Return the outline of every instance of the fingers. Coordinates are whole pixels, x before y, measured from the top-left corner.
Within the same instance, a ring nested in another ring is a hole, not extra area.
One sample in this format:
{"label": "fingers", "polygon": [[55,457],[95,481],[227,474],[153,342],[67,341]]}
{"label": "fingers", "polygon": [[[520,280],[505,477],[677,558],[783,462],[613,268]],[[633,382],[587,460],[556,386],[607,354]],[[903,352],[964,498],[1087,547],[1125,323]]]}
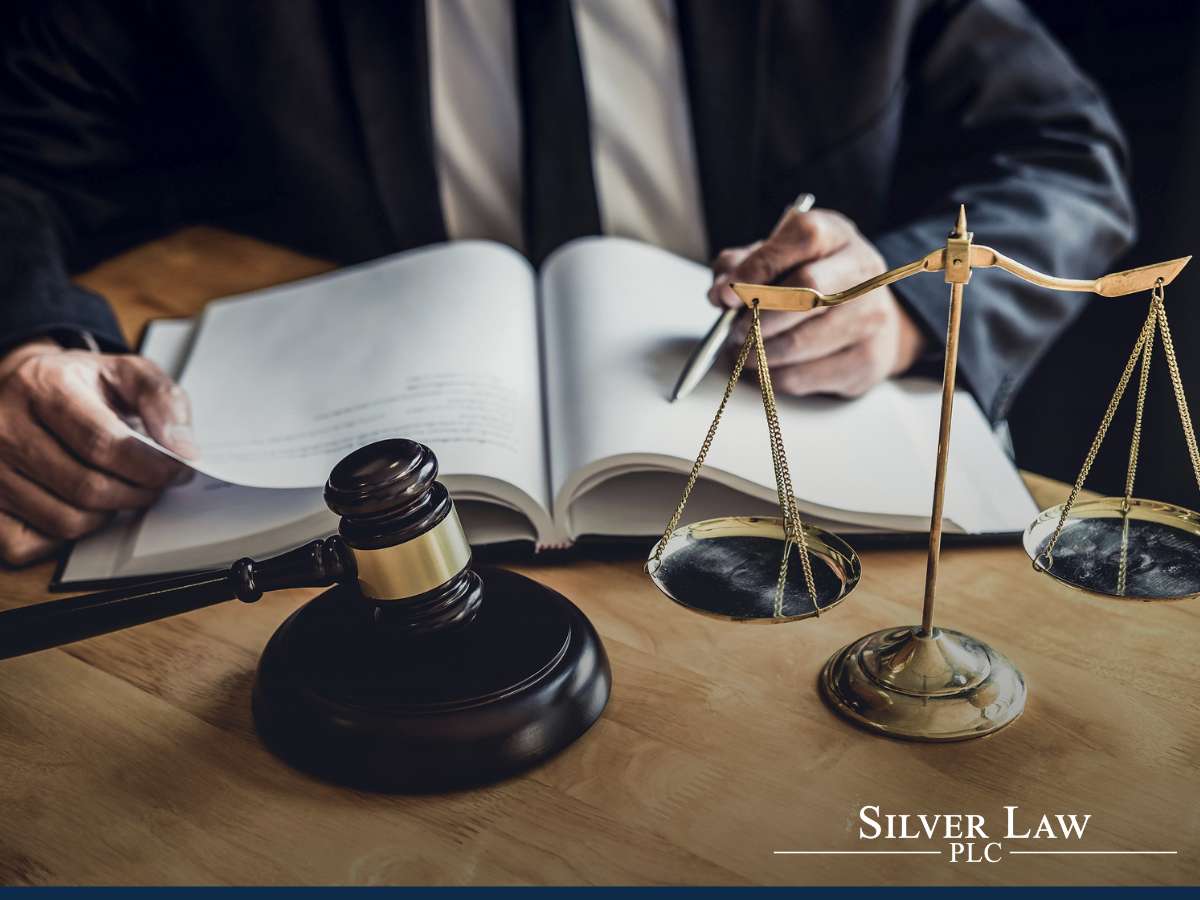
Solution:
{"label": "fingers", "polygon": [[[783,333],[813,318],[826,314],[830,308],[826,307],[818,307],[807,312],[767,310],[760,312],[760,325],[764,339]],[[777,283],[789,286],[810,287],[824,292],[824,288],[816,283],[810,272],[815,263],[810,263],[790,270],[787,274],[777,279]],[[751,326],[750,316],[739,318],[731,332],[730,341],[739,345],[745,338]]]}
{"label": "fingers", "polygon": [[769,363],[774,366],[787,365],[811,361],[836,353],[873,335],[884,325],[884,316],[877,303],[865,298],[856,303],[827,309],[827,314],[815,317],[806,317],[790,330],[779,332],[763,341]]}
{"label": "fingers", "polygon": [[718,306],[733,307],[742,303],[728,286],[731,281],[758,283],[799,283],[786,278],[793,269],[807,262],[836,253],[858,234],[854,226],[845,216],[831,210],[819,209],[804,213],[789,213],[784,215],[768,238],[745,247],[727,249],[718,255],[713,265],[714,281],[708,295],[710,302]]}
{"label": "fingers", "polygon": [[[871,278],[884,270],[884,263],[877,250],[858,234],[847,220],[842,220],[848,236],[847,242],[831,253],[809,261],[790,270],[774,281],[779,284],[812,288],[826,295]],[[848,336],[827,344],[828,353],[848,345],[853,338],[861,337],[861,328],[867,326],[871,318],[878,315],[878,306],[883,294],[873,293],[842,307],[819,307],[809,312],[767,311],[760,316],[764,339],[787,335],[797,330],[804,331],[824,314],[837,313],[834,318],[804,336],[794,335],[792,340],[823,340],[834,336],[838,328],[855,328]],[[731,340],[741,342],[750,324],[742,321],[731,336]],[[775,350],[789,346],[785,341],[776,341]],[[769,359],[775,360],[769,349]],[[813,358],[807,352],[803,358]]]}
{"label": "fingers", "polygon": [[[862,254],[855,252],[858,248],[848,244],[831,255],[790,269],[784,274],[775,279],[775,283],[789,286],[808,287],[827,294],[863,280],[855,277],[864,267],[857,262]],[[760,319],[762,332],[765,339],[782,334],[831,311],[831,307],[819,307],[807,312],[779,311],[769,310],[761,312]],[[736,322],[730,338],[732,343],[740,344],[745,338],[750,326],[748,317]]]}
{"label": "fingers", "polygon": [[[883,273],[886,269],[886,263],[876,248],[858,234],[854,239],[837,252],[805,264],[795,274],[795,280],[787,282],[813,288],[824,294],[831,294],[862,283]],[[864,296],[868,298],[878,296],[878,289]]]}
{"label": "fingers", "polygon": [[11,566],[23,566],[45,558],[52,554],[60,543],[38,533],[23,522],[5,513],[0,512],[0,560]]}
{"label": "fingers", "polygon": [[[765,340],[800,326],[811,320],[825,315],[831,312],[829,308],[820,307],[808,312],[777,311],[769,310],[760,313],[760,327]],[[739,344],[743,341],[752,324],[752,317],[748,315],[738,319],[731,334],[731,343]]]}
{"label": "fingers", "polygon": [[145,507],[158,496],[155,490],[134,485],[116,476],[85,464],[66,449],[34,416],[32,394],[50,381],[49,376],[23,373],[17,378],[5,383],[0,395],[0,466],[5,466],[79,510],[100,512]]}
{"label": "fingers", "polygon": [[163,445],[185,457],[196,456],[192,437],[190,404],[184,391],[154,363],[142,357],[130,356],[107,357],[104,372],[109,385],[129,409],[139,415],[151,437]]}
{"label": "fingers", "polygon": [[77,539],[102,525],[108,517],[107,513],[86,510],[70,505],[47,491],[12,468],[0,469],[0,505],[5,511],[17,515],[43,535],[55,538],[70,540]]}
{"label": "fingers", "polygon": [[[167,486],[182,470],[180,464],[133,437],[129,428],[111,407],[99,388],[93,361],[86,359],[79,362],[67,364],[44,376],[28,393],[33,412],[39,422],[55,435],[84,463],[94,469],[117,476],[136,486],[156,490]],[[112,357],[110,363],[116,371],[108,374],[114,384],[120,382],[130,389],[126,383],[127,375],[114,360],[129,360],[133,357]]]}
{"label": "fingers", "polygon": [[9,431],[6,427],[0,437],[3,457],[24,477],[42,486],[68,504],[81,510],[101,512],[143,508],[154,502],[158,495],[156,490],[131,484],[118,477],[85,465],[73,456],[36,422],[30,419],[22,423],[19,417],[16,422],[19,432],[16,441],[8,437]]}
{"label": "fingers", "polygon": [[864,341],[815,360],[772,370],[772,380],[779,392],[797,396],[817,394],[831,394],[848,397],[860,396],[883,378],[869,343]]}
{"label": "fingers", "polygon": [[733,274],[739,264],[751,253],[763,244],[761,240],[750,245],[724,250],[715,259],[713,265],[714,279],[707,296],[710,302],[715,306],[729,308],[741,305],[741,301],[729,287],[729,283],[733,280]]}
{"label": "fingers", "polygon": [[180,464],[136,439],[117,411],[137,413],[161,442],[186,445],[172,429],[186,425],[188,414],[185,397],[159,369],[135,357],[78,353],[60,350],[31,352],[20,362],[0,369],[0,561],[20,565],[49,554],[63,539],[76,539],[102,525],[114,511],[148,506],[182,468]]}
{"label": "fingers", "polygon": [[44,536],[59,539],[77,539],[104,523],[112,511],[149,505],[158,496],[155,491],[133,486],[115,477],[86,466],[72,456],[34,420],[26,408],[8,397],[0,425],[0,510],[30,525]]}
{"label": "fingers", "polygon": [[771,235],[737,264],[732,273],[732,280],[762,284],[775,283],[797,266],[834,253],[846,245],[857,233],[852,223],[842,215],[833,211],[821,209],[801,214],[792,214],[784,217]]}

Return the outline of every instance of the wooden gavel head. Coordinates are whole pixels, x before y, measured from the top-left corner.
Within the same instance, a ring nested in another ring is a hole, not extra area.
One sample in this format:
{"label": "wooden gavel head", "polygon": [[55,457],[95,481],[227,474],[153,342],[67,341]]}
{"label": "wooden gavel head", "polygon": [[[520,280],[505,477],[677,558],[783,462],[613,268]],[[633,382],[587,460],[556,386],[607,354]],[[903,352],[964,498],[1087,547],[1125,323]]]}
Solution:
{"label": "wooden gavel head", "polygon": [[356,450],[333,467],[325,489],[326,502],[341,518],[338,536],[322,543],[342,560],[339,582],[285,620],[263,652],[254,689],[254,721],[268,746],[293,764],[333,780],[368,788],[407,791],[435,791],[495,780],[538,763],[578,738],[600,715],[608,699],[612,676],[603,646],[587,618],[562,595],[515,572],[493,568],[473,569],[471,549],[447,489],[437,481],[438,463],[430,448],[410,440],[384,440]]}
{"label": "wooden gavel head", "polygon": [[427,446],[403,438],[375,442],[351,453],[333,468],[325,488],[326,504],[341,517],[339,532],[349,564],[346,575],[353,575],[367,608],[378,623],[416,634],[468,624],[478,612],[483,595],[482,581],[470,568],[471,549],[447,489],[437,480],[438,460]]}

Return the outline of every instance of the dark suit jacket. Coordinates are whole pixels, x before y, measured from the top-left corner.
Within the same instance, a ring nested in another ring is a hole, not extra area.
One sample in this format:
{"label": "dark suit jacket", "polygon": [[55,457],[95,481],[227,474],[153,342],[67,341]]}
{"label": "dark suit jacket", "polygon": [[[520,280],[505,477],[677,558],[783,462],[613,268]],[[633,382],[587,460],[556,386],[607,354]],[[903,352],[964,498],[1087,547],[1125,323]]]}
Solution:
{"label": "dark suit jacket", "polygon": [[[0,338],[7,343],[53,328],[87,329],[114,348],[122,341],[104,301],[68,283],[68,273],[179,224],[203,222],[233,228],[346,264],[446,238],[433,166],[423,0],[220,0],[124,3],[46,0],[28,7],[0,37]],[[1120,133],[1100,95],[1021,5],[1007,0],[928,2],[805,0],[678,0],[678,18],[710,247],[714,251],[765,236],[784,205],[803,189],[854,219],[892,265],[916,259],[943,242],[960,201],[978,238],[1045,272],[1094,277],[1131,241],[1132,223]],[[1084,301],[1028,287],[998,272],[984,272],[972,280],[963,317],[960,363],[963,378],[992,418],[1003,417],[1015,387]],[[897,290],[933,336],[944,334],[948,291],[941,278],[926,274]]]}

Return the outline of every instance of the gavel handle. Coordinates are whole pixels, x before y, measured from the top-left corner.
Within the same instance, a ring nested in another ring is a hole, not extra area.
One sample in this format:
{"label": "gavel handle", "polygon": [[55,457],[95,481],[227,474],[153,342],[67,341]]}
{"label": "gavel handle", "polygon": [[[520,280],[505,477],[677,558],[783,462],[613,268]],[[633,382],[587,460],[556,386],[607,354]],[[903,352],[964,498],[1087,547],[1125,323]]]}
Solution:
{"label": "gavel handle", "polygon": [[325,587],[353,574],[353,559],[339,537],[314,542],[262,562],[244,558],[225,571],[214,571],[165,580],[145,585],[50,601],[0,612],[0,660],[88,638],[235,599],[249,603],[257,601],[265,592],[288,588]]}

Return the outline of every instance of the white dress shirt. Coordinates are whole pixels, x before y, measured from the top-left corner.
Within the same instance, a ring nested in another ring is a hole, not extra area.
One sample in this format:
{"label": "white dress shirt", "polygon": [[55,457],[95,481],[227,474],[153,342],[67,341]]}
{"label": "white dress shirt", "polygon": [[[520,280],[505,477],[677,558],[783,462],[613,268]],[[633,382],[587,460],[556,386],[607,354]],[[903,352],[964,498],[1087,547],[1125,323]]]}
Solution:
{"label": "white dress shirt", "polygon": [[[681,53],[677,36],[673,0],[571,0],[590,116],[593,173],[603,232],[654,244],[700,262],[708,258],[707,244]],[[441,202],[450,238],[492,238],[522,249],[521,121],[511,0],[426,0],[432,111]]]}

